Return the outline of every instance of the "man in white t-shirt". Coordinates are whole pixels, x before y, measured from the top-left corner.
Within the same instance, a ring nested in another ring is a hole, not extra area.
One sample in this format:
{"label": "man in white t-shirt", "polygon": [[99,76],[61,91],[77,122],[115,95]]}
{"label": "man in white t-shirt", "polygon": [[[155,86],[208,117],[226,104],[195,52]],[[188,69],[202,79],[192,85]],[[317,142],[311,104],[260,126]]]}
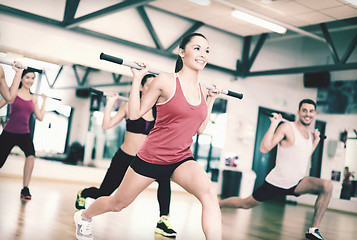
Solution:
{"label": "man in white t-shirt", "polygon": [[252,195],[246,198],[232,197],[220,201],[220,207],[242,208],[247,209],[257,206],[274,197],[280,195],[293,195],[297,196],[309,193],[317,193],[318,197],[315,204],[315,208],[312,225],[306,233],[306,239],[319,240],[323,239],[318,229],[321,220],[330,200],[332,191],[332,185],[330,181],[318,178],[306,176],[306,172],[310,158],[320,140],[320,133],[316,128],[312,134],[308,129],[316,115],[316,103],[310,99],[304,99],[299,103],[298,116],[298,120],[294,122],[285,122],[279,126],[279,123],[284,120],[280,114],[273,113],[270,118],[271,122],[270,126],[263,138],[260,147],[261,153],[267,153],[278,144],[278,149],[275,167],[268,174],[263,185],[254,191]]}

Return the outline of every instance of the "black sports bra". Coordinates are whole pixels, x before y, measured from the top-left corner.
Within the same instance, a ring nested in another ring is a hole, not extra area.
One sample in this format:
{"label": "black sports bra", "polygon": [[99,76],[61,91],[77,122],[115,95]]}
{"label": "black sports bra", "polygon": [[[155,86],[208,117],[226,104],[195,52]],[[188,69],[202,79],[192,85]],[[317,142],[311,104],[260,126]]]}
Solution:
{"label": "black sports bra", "polygon": [[143,134],[148,135],[151,130],[154,126],[155,120],[151,121],[146,121],[146,120],[142,118],[138,118],[140,119],[134,120],[126,119],[126,131],[134,133]]}

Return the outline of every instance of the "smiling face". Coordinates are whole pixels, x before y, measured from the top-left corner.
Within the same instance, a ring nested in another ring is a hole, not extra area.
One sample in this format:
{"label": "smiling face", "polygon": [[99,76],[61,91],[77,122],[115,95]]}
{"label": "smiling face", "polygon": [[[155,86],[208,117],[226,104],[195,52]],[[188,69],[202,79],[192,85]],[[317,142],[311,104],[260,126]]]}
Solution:
{"label": "smiling face", "polygon": [[209,48],[209,47],[208,43],[206,39],[200,36],[195,36],[191,38],[191,39],[187,44],[184,49],[180,48],[179,53],[182,59],[184,66],[198,71],[203,69],[206,65],[208,60]]}
{"label": "smiling face", "polygon": [[29,72],[25,74],[22,78],[22,87],[24,87],[28,89],[30,89],[32,86],[34,82],[35,78],[35,73],[33,72]]}
{"label": "smiling face", "polygon": [[303,103],[300,108],[298,112],[299,121],[305,126],[309,126],[312,122],[314,119],[316,115],[316,110],[314,105],[312,104],[307,103]]}

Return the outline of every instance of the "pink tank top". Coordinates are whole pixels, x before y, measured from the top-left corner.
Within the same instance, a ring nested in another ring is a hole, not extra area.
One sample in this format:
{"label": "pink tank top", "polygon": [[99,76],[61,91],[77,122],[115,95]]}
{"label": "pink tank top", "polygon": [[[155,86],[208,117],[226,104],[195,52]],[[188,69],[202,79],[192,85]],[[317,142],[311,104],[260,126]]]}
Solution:
{"label": "pink tank top", "polygon": [[193,105],[188,102],[183,92],[179,77],[175,73],[175,91],[172,97],[164,103],[157,103],[157,116],[155,125],[142,145],[139,149],[137,154],[139,158],[149,163],[165,165],[176,163],[192,156],[191,146],[193,141],[193,137],[197,132],[207,115],[207,105],[200,85],[199,83],[200,99],[200,103],[197,105]]}
{"label": "pink tank top", "polygon": [[17,96],[16,97],[14,101],[10,106],[10,111],[9,118],[7,122],[4,127],[4,130],[8,132],[22,134],[31,132],[29,130],[29,120],[30,116],[34,109],[34,105],[32,100],[27,101]]}

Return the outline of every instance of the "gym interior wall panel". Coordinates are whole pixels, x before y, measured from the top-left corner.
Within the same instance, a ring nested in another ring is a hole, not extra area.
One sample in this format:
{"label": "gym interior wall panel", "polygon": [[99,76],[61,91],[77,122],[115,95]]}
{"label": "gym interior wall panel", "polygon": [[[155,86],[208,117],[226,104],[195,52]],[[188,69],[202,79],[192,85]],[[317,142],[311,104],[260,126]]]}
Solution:
{"label": "gym interior wall panel", "polygon": [[[340,139],[340,133],[346,130],[351,129],[357,129],[357,114],[318,114],[318,119],[322,120],[327,122],[326,129],[325,133],[327,137],[325,141],[335,140],[339,142],[338,143],[343,145]],[[326,179],[331,179],[331,174],[332,170],[339,171],[343,174],[344,167],[346,166],[345,156],[342,152],[337,150],[335,155],[333,157],[329,157],[327,145],[326,143],[323,152],[323,157],[321,173],[321,178]],[[342,151],[345,151],[344,147],[342,147]],[[343,179],[341,177],[341,185]]]}

